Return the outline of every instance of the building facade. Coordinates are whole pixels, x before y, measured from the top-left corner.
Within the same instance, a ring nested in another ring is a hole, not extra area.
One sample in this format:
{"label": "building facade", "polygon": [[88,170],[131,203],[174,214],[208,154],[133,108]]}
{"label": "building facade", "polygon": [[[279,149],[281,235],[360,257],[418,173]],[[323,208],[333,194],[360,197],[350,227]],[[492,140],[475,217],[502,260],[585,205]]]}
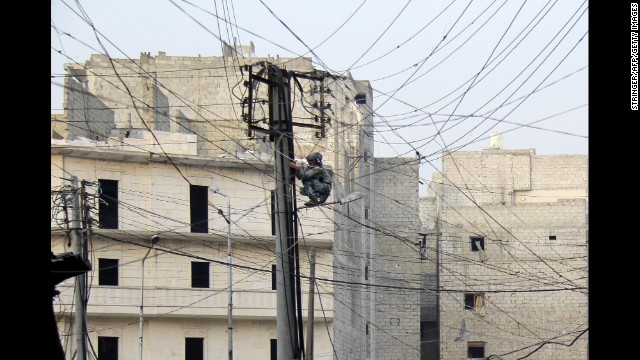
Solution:
{"label": "building facade", "polygon": [[435,277],[438,291],[437,303],[423,307],[423,321],[432,321],[425,316],[435,308],[439,331],[439,359],[527,357],[533,359],[586,359],[588,342],[588,257],[588,157],[583,155],[536,155],[535,150],[505,150],[498,146],[480,151],[458,151],[443,153],[443,171],[433,177],[427,197],[421,198],[421,220],[425,227],[427,257],[437,265],[435,272],[422,275],[428,283]]}
{"label": "building facade", "polygon": [[[256,74],[265,63],[307,75],[316,73],[309,58],[257,58],[226,49],[223,57],[187,57],[141,54],[140,59],[113,59],[95,54],[85,64],[68,64],[65,85],[64,114],[51,115],[52,252],[59,253],[71,252],[69,200],[79,193],[83,200],[83,240],[93,268],[87,276],[88,299],[86,325],[93,355],[121,359],[139,359],[141,343],[144,358],[181,359],[226,359],[229,293],[233,296],[233,337],[234,359],[274,359],[276,354],[275,223],[274,203],[275,175],[273,139],[249,128],[249,123],[263,128],[270,118],[267,86],[248,87],[247,66],[255,66]],[[345,275],[334,267],[333,244],[369,236],[360,221],[371,201],[368,167],[373,149],[371,116],[363,109],[371,107],[371,89],[367,82],[349,78],[329,79],[323,83],[303,78],[291,103],[293,120],[301,125],[294,130],[294,160],[300,161],[311,151],[320,151],[338,179],[329,201],[339,201],[341,196],[356,191],[363,195],[360,201],[300,211],[296,217],[300,235],[301,280],[303,325],[307,332],[309,249],[316,249],[314,317],[314,356],[330,358],[345,350],[334,344],[334,278],[341,279]],[[74,277],[58,285],[60,295],[53,301],[66,358],[71,359],[76,347],[74,293]],[[232,288],[229,284],[227,236],[232,244]],[[160,240],[151,247],[150,238],[156,234]],[[298,195],[299,205],[307,199]],[[251,98],[252,112],[246,103]],[[232,223],[228,231],[227,215]],[[73,176],[81,181],[74,185]]]}
{"label": "building facade", "polygon": [[[372,200],[364,203],[362,221],[359,236],[343,237],[344,241],[335,241],[334,246],[335,279],[341,278],[347,281],[347,285],[336,283],[334,287],[334,321],[335,345],[339,352],[336,358],[355,359],[420,359],[420,258],[414,242],[419,226],[418,197],[418,163],[415,159],[401,158],[376,158],[364,160],[361,171],[371,175],[369,184],[363,185],[372,189]],[[342,226],[340,233],[353,233],[354,227]],[[336,224],[343,218],[337,216]]]}

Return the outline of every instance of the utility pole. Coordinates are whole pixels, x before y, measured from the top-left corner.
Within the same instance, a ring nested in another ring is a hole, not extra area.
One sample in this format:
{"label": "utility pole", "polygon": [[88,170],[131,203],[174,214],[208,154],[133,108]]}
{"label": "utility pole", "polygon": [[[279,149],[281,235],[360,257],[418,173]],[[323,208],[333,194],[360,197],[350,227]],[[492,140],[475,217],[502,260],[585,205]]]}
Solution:
{"label": "utility pole", "polygon": [[233,327],[232,323],[233,315],[233,291],[232,272],[233,268],[232,263],[232,255],[231,232],[231,211],[230,198],[227,194],[226,198],[227,202],[227,216],[226,220],[228,224],[227,241],[227,261],[229,265],[228,272],[228,284],[229,288],[228,295],[228,360],[233,360]]}
{"label": "utility pole", "polygon": [[308,325],[306,347],[306,360],[313,360],[313,347],[314,325],[314,298],[315,276],[315,269],[316,251],[314,247],[309,250],[310,271],[309,280],[308,305]]}
{"label": "utility pole", "polygon": [[144,317],[144,284],[145,262],[147,258],[154,246],[158,243],[160,239],[158,235],[153,235],[150,240],[150,246],[147,252],[143,258],[141,264],[141,284],[140,289],[141,299],[140,303],[139,324],[139,360],[143,360],[143,339]]}
{"label": "utility pole", "polygon": [[[302,92],[298,78],[323,82],[327,73],[314,71],[306,74],[284,70],[267,62],[261,62],[262,68],[257,74],[253,73],[253,65],[240,67],[249,72],[249,80],[244,83],[249,89],[247,98],[243,99],[243,119],[248,125],[247,133],[250,138],[257,132],[269,135],[269,141],[274,142],[274,154],[276,186],[276,205],[274,213],[277,217],[276,225],[276,276],[277,298],[277,358],[285,360],[300,360],[304,355],[304,340],[302,332],[301,289],[299,269],[299,257],[294,205],[295,193],[292,174],[289,163],[294,160],[293,126],[303,127],[316,129],[316,137],[321,138],[325,136],[325,124],[331,124],[323,110],[331,105],[324,105],[324,97],[321,98],[320,113],[320,124],[299,123],[292,121],[291,104],[291,85],[293,79]],[[268,84],[269,127],[265,129],[258,126],[261,121],[253,118],[254,108],[253,93],[257,82]]]}
{"label": "utility pole", "polygon": [[289,79],[283,75],[282,71],[275,66],[271,66],[268,71],[268,77],[271,83],[269,87],[270,118],[278,134],[275,140],[275,166],[277,190],[276,201],[276,210],[278,218],[276,250],[277,324],[277,359],[301,359],[300,348],[298,341],[294,291],[294,280],[293,237],[293,211],[291,181],[290,159],[289,155],[293,149],[292,129],[289,110],[290,94]]}
{"label": "utility pole", "polygon": [[[231,213],[230,196],[222,193],[217,185],[212,184],[210,191],[225,197],[227,204],[227,214],[224,218],[228,225],[227,238],[227,251],[228,273],[228,289],[229,287],[228,296],[228,360],[233,360],[233,293],[232,270],[233,269],[232,262],[231,224]],[[219,214],[223,214],[221,210],[219,210]]]}
{"label": "utility pole", "polygon": [[[81,274],[76,276],[75,291],[75,303],[76,305],[74,331],[76,338],[76,351],[78,360],[87,360],[86,333],[85,321],[86,315],[86,303],[85,299],[86,287],[86,274]],[[72,202],[71,209],[71,226],[72,250],[74,254],[79,255],[82,260],[86,262],[86,258],[82,230],[81,202],[84,192],[79,186],[77,176],[72,176],[72,182],[74,193],[71,198]]]}

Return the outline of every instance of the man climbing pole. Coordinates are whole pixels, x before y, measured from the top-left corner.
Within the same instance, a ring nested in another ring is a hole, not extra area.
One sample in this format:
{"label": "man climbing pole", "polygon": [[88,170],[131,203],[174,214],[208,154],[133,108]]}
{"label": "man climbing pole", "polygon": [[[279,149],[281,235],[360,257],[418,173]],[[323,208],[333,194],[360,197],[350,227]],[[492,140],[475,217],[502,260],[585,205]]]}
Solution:
{"label": "man climbing pole", "polygon": [[300,190],[300,194],[308,196],[310,200],[303,205],[308,206],[313,206],[323,204],[329,196],[331,191],[331,178],[329,172],[322,166],[322,154],[318,152],[313,152],[306,157],[308,165],[300,168],[294,161],[290,162],[289,166],[296,171],[295,176],[302,181],[303,186]]}

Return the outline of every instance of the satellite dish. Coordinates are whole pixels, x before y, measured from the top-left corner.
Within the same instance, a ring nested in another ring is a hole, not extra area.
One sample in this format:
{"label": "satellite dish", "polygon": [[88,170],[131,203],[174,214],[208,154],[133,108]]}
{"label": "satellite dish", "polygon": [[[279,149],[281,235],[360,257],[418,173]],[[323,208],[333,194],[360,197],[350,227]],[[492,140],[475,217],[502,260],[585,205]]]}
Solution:
{"label": "satellite dish", "polygon": [[468,341],[470,337],[469,333],[466,328],[466,326],[465,319],[462,320],[462,325],[460,331],[460,335],[453,340],[455,341]]}
{"label": "satellite dish", "polygon": [[434,220],[430,219],[426,221],[424,225],[425,228],[430,231],[435,229],[436,224]]}

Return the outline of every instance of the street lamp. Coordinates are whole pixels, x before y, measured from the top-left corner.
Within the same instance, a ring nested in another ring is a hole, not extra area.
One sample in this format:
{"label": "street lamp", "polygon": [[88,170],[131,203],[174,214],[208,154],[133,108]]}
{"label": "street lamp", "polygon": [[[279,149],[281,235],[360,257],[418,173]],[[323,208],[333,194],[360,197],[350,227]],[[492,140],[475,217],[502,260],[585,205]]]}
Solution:
{"label": "street lamp", "polygon": [[144,267],[145,261],[153,247],[159,242],[160,238],[158,235],[153,235],[150,240],[151,245],[142,260],[141,267],[141,302],[140,306],[139,327],[139,360],[143,360],[143,338],[144,308]]}
{"label": "street lamp", "polygon": [[348,194],[342,198],[339,199],[339,203],[341,204],[345,204],[359,199],[363,197],[363,195],[359,192],[353,192]]}
{"label": "street lamp", "polygon": [[227,214],[226,218],[220,209],[219,212],[225,219],[228,225],[227,240],[227,251],[228,273],[228,286],[229,290],[228,299],[228,359],[233,360],[233,349],[232,304],[232,293],[233,295],[232,286],[232,258],[231,233],[231,220],[230,201],[230,197],[220,191],[219,187],[212,183],[211,192],[226,197],[227,203]]}

